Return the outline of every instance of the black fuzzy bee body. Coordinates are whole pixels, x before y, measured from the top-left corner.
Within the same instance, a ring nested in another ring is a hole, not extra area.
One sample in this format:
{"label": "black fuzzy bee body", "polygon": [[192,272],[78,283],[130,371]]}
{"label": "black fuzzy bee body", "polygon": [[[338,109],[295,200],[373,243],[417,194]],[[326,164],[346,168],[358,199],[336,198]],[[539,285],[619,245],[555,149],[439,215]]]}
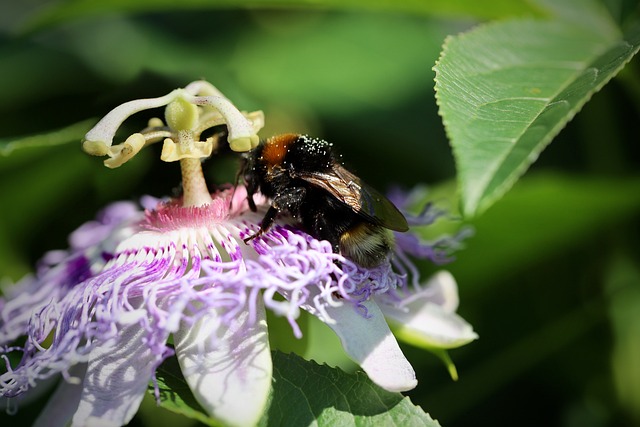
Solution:
{"label": "black fuzzy bee body", "polygon": [[388,199],[347,170],[338,161],[329,142],[303,135],[286,134],[267,139],[251,152],[245,155],[245,162],[241,171],[244,177],[250,209],[257,210],[252,195],[259,191],[271,200],[271,205],[262,221],[260,231],[244,240],[249,241],[268,230],[279,212],[286,211],[299,221],[316,238],[329,241],[332,245],[334,252],[339,253],[364,267],[373,267],[382,263],[393,246],[393,236],[390,230],[404,231],[408,229],[406,219]]}

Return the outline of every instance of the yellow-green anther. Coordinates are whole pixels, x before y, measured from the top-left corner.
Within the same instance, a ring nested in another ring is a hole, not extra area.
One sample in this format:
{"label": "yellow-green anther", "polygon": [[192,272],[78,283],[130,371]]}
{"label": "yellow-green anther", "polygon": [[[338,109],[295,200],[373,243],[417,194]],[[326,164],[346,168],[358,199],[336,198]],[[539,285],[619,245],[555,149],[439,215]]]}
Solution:
{"label": "yellow-green anther", "polygon": [[94,141],[84,140],[82,143],[82,147],[84,151],[88,154],[95,156],[104,156],[108,154],[110,146],[105,143],[101,141]]}
{"label": "yellow-green anther", "polygon": [[249,120],[252,126],[253,131],[256,135],[264,126],[265,120],[263,111],[259,110],[252,112],[248,112],[242,111],[243,115]]}
{"label": "yellow-green anther", "polygon": [[126,162],[139,152],[145,144],[145,136],[139,133],[135,133],[127,138],[127,140],[121,144],[111,147],[108,154],[109,154],[110,158],[104,161],[104,165],[110,168],[115,168],[120,166]]}
{"label": "yellow-green anther", "polygon": [[163,121],[159,118],[158,117],[154,117],[150,119],[149,120],[147,126],[150,128],[164,127],[165,125]]}
{"label": "yellow-green anther", "polygon": [[232,150],[238,152],[244,152],[249,151],[257,146],[259,142],[259,139],[257,135],[252,135],[252,136],[233,139],[233,140],[229,139],[229,145]]}
{"label": "yellow-green anther", "polygon": [[168,104],[165,110],[165,119],[168,126],[175,131],[190,130],[194,129],[198,124],[199,116],[198,107],[189,102],[181,97],[179,97]]}
{"label": "yellow-green anther", "polygon": [[213,148],[213,144],[211,139],[207,139],[206,141],[193,141],[187,145],[179,143],[177,144],[170,138],[166,138],[164,141],[161,156],[161,160],[168,162],[176,161],[188,158],[195,158],[199,159],[208,157],[212,154]]}

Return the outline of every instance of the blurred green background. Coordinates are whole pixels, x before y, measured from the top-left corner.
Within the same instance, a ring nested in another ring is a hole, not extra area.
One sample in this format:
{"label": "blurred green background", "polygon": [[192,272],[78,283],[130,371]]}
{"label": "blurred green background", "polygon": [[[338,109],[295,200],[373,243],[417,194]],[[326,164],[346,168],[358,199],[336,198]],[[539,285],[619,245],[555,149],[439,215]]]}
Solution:
{"label": "blurred green background", "polygon": [[[433,199],[455,211],[455,167],[434,99],[432,69],[444,39],[492,17],[539,14],[539,10],[526,2],[499,2],[479,9],[460,0],[432,11],[419,2],[329,2],[333,7],[234,8],[232,3],[186,1],[181,5],[142,1],[129,6],[115,2],[48,2],[31,0],[0,5],[0,142],[4,148],[0,160],[0,277],[13,281],[30,271],[44,251],[66,247],[66,236],[110,201],[172,194],[179,187],[179,167],[159,161],[159,146],[148,150],[119,169],[109,170],[81,151],[79,141],[54,146],[17,149],[9,153],[6,143],[100,117],[118,104],[134,98],[159,96],[196,79],[206,78],[244,110],[263,109],[267,122],[262,137],[281,132],[306,132],[333,141],[349,166],[376,187],[429,185]],[[419,386],[407,395],[444,426],[640,426],[640,197],[640,79],[637,58],[617,78],[594,97],[507,196],[472,223],[476,231],[450,267],[459,281],[462,314],[481,336],[477,342],[451,352],[461,378],[453,383],[439,360],[417,348],[402,346],[418,374]],[[352,369],[329,332],[308,319],[306,342],[294,343],[289,329],[272,320],[273,341],[284,350],[296,348],[317,361]],[[206,174],[211,184],[233,181],[237,161],[231,156],[206,162]],[[130,425],[158,425],[154,417],[167,415],[146,405]],[[639,6],[634,1],[611,1],[606,4],[618,20]],[[142,113],[127,121],[122,136],[143,128],[151,115]],[[22,409],[19,419],[0,415],[2,426],[28,422],[35,412]]]}

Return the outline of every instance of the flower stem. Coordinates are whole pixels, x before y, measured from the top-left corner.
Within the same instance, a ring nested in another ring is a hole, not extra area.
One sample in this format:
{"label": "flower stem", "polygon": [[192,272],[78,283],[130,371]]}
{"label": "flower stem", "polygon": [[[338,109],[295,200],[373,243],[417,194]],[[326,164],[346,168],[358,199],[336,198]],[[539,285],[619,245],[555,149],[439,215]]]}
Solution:
{"label": "flower stem", "polygon": [[182,176],[183,198],[183,207],[202,206],[211,203],[212,200],[204,178],[200,159],[196,158],[182,158],[180,162]]}

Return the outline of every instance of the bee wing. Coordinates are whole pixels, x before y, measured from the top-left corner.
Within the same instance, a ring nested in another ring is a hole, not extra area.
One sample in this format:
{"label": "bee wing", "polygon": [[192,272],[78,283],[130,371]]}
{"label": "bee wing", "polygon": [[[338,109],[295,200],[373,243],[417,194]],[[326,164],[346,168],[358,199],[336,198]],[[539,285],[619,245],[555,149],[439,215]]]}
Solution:
{"label": "bee wing", "polygon": [[296,174],[297,177],[306,181],[317,187],[324,189],[337,199],[348,206],[355,212],[370,221],[383,227],[397,231],[408,231],[408,225],[404,216],[387,198],[372,187],[368,185],[355,175],[337,163],[329,172],[308,172]]}

